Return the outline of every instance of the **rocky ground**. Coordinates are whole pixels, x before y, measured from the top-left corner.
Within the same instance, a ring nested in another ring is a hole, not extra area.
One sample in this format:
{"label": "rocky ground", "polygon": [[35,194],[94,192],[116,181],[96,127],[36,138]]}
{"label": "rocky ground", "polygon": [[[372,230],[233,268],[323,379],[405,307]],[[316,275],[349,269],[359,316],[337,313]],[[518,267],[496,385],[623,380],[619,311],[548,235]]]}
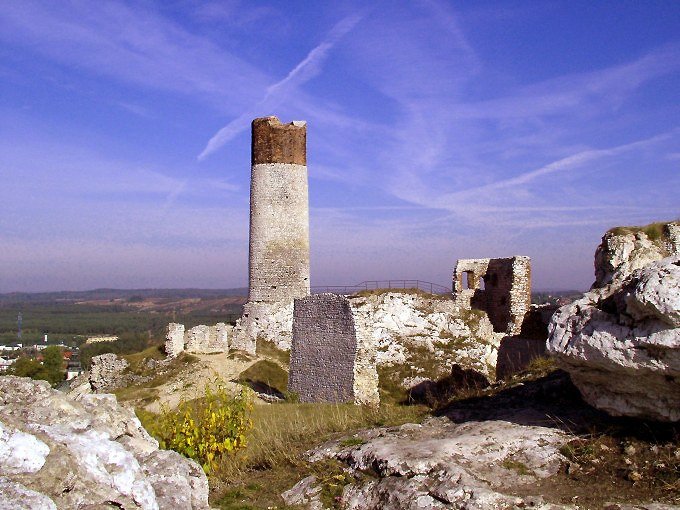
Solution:
{"label": "rocky ground", "polygon": [[[308,477],[283,495],[288,504],[299,504],[307,508],[396,509],[441,509],[448,508],[481,509],[534,508],[678,508],[672,504],[680,504],[680,453],[677,429],[639,421],[615,420],[584,403],[564,372],[558,371],[545,376],[488,390],[484,395],[456,402],[436,412],[436,416],[419,425],[409,424],[398,427],[367,430],[322,445],[308,452],[310,461],[332,459],[338,463],[337,472],[342,474],[334,490],[318,477]],[[650,501],[663,501],[658,506]]]}

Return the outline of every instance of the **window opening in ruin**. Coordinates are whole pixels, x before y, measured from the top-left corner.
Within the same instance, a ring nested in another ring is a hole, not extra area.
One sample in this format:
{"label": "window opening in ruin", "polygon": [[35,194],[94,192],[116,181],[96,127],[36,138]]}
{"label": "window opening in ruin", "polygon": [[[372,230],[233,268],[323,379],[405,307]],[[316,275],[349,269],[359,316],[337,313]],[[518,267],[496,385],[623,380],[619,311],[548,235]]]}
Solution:
{"label": "window opening in ruin", "polygon": [[486,284],[486,277],[483,277],[479,279],[479,284],[477,288],[480,290],[485,290]]}
{"label": "window opening in ruin", "polygon": [[464,271],[462,274],[462,288],[465,289],[470,289],[471,287],[470,285],[472,281],[472,277],[473,273],[470,271]]}

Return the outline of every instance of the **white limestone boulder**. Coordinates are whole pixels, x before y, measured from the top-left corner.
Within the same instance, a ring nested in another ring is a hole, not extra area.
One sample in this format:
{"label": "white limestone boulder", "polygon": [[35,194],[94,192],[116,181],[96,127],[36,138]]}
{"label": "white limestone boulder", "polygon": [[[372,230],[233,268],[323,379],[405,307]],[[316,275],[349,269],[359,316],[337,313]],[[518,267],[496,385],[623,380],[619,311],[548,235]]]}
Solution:
{"label": "white limestone boulder", "polygon": [[[655,224],[642,227],[621,227],[610,230],[603,236],[602,240],[595,253],[595,275],[596,279],[593,287],[598,288],[608,284],[618,279],[622,279],[636,270],[644,267],[650,263],[660,260],[669,256],[680,254],[680,222],[670,222],[663,224]],[[649,235],[656,230],[657,235]]]}
{"label": "white limestone boulder", "polygon": [[588,403],[615,416],[624,415],[663,421],[680,421],[680,255],[648,264],[622,280],[617,279],[610,285],[587,293],[580,299],[560,309],[554,314],[549,327],[550,337],[547,343],[548,352],[555,357],[559,365],[570,373],[572,380]]}
{"label": "white limestone boulder", "polygon": [[46,382],[10,376],[0,377],[0,509],[16,509],[93,508],[160,509],[167,508],[193,510],[208,509],[208,483],[202,468],[196,463],[172,451],[159,450],[158,444],[143,428],[132,410],[118,406],[115,396],[91,394],[73,397],[50,388]]}

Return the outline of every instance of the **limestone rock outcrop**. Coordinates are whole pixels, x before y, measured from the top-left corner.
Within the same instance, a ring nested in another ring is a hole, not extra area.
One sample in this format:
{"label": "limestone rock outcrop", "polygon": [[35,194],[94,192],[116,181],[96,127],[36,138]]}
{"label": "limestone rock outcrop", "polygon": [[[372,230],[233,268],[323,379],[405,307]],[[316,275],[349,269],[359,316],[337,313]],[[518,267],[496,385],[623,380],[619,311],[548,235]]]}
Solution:
{"label": "limestone rock outcrop", "polygon": [[[354,297],[350,300],[358,328],[374,342],[376,347],[376,362],[378,366],[393,366],[412,362],[416,352],[422,357],[426,353],[437,359],[443,375],[447,375],[454,363],[477,370],[488,377],[491,369],[495,367],[498,345],[505,334],[495,333],[486,313],[479,311],[462,310],[451,299],[435,299],[418,294],[389,292],[360,297]],[[416,376],[419,370],[413,370]]]}
{"label": "limestone rock outcrop", "polygon": [[[663,421],[680,421],[680,256],[676,255],[648,264],[622,279],[617,277],[607,286],[591,290],[580,299],[558,310],[552,318],[547,349],[557,360],[559,365],[570,373],[572,380],[588,403],[613,415],[625,415]],[[619,268],[628,267],[632,265],[624,262]]]}
{"label": "limestone rock outcrop", "polygon": [[91,394],[74,398],[50,388],[47,382],[10,376],[0,377],[0,508],[15,509],[97,508],[154,509],[208,509],[208,483],[202,467],[172,451],[159,450],[157,442],[146,433],[133,411],[117,405],[115,396]]}
{"label": "limestone rock outcrop", "polygon": [[[525,426],[498,420],[453,423],[447,418],[433,418],[422,425],[408,424],[394,428],[381,428],[360,432],[356,437],[357,446],[343,446],[344,442],[329,442],[309,453],[311,462],[333,457],[345,464],[352,473],[372,470],[377,475],[361,484],[350,484],[345,487],[341,497],[343,508],[358,510],[384,509],[388,510],[426,508],[433,509],[464,508],[468,509],[535,508],[566,508],[561,506],[544,504],[540,496],[520,498],[504,492],[515,485],[525,484],[551,476],[559,470],[563,458],[558,450],[568,437],[560,430],[537,426]],[[313,480],[306,479],[301,482],[307,487],[298,487],[286,494],[290,501],[313,502]],[[522,465],[519,471],[509,467]]]}
{"label": "limestone rock outcrop", "polygon": [[595,281],[592,288],[598,288],[610,283],[615,280],[624,278],[635,270],[640,269],[652,262],[680,253],[680,222],[670,222],[663,224],[654,224],[643,227],[621,227],[610,230],[603,236],[602,240],[595,253]]}
{"label": "limestone rock outcrop", "polygon": [[261,338],[274,343],[280,350],[290,350],[292,341],[293,307],[293,299],[268,303],[270,302],[249,302],[245,304],[242,317],[236,322],[231,342],[231,348],[254,354],[256,349],[256,339]]}
{"label": "limestone rock outcrop", "polygon": [[101,393],[115,389],[119,386],[118,380],[125,370],[130,365],[127,361],[119,357],[113,353],[106,353],[92,358],[88,378],[92,391]]}

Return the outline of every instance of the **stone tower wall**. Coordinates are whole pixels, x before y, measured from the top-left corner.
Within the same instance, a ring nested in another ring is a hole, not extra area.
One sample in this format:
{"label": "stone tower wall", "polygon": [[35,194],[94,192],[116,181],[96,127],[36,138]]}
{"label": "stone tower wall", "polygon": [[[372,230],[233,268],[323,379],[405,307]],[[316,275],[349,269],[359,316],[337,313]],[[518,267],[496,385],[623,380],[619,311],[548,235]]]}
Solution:
{"label": "stone tower wall", "polygon": [[304,122],[281,124],[276,117],[254,119],[252,126],[252,152],[250,222],[249,285],[249,301],[277,302],[307,296],[310,290],[309,271],[309,233],[308,182],[306,162],[306,126]]}
{"label": "stone tower wall", "polygon": [[[496,332],[502,332],[513,335],[520,333],[522,322],[531,305],[531,287],[530,258],[525,256],[516,256],[510,258],[488,259],[462,259],[458,261],[453,276],[453,292],[456,303],[463,308],[473,308],[486,311]],[[467,273],[468,288],[463,285],[463,273]],[[480,288],[483,280],[485,288]]]}

